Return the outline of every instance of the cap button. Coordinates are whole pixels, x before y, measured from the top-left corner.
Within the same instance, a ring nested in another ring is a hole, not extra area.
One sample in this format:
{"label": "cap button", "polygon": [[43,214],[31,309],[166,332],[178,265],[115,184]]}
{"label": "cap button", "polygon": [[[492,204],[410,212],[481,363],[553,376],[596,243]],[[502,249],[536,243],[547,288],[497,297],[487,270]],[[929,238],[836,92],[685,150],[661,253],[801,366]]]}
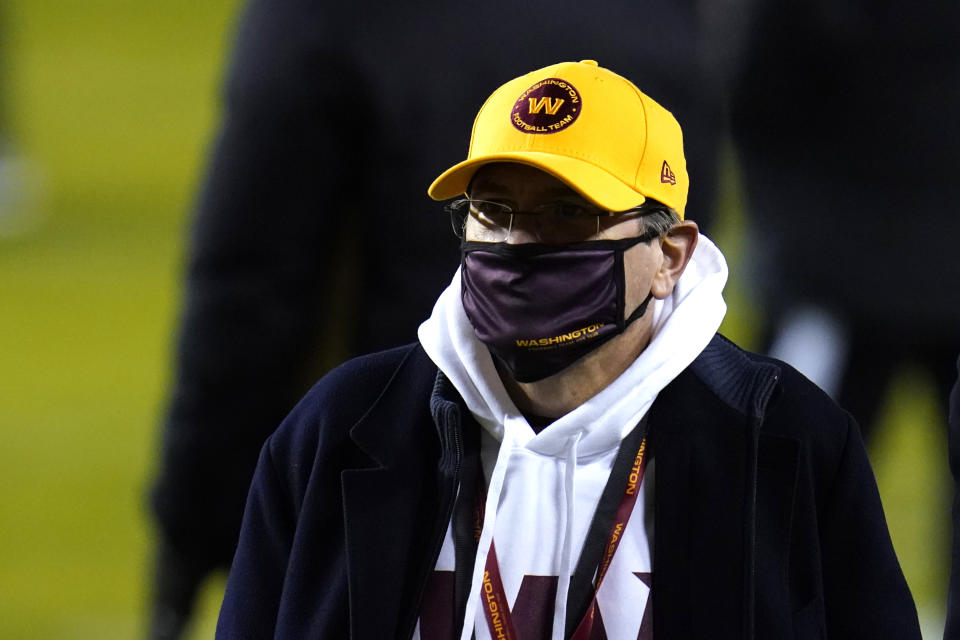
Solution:
{"label": "cap button", "polygon": [[595,60],[586,59],[580,61],[581,64],[585,64],[594,66],[598,66],[598,62]]}

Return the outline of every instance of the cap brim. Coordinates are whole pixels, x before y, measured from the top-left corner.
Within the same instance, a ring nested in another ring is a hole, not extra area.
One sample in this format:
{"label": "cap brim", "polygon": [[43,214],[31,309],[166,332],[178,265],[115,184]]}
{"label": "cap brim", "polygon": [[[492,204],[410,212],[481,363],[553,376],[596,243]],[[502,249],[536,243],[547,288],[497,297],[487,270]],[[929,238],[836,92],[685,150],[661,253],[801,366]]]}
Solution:
{"label": "cap brim", "polygon": [[524,151],[491,154],[467,160],[455,165],[440,175],[428,188],[428,195],[435,200],[444,200],[464,194],[475,172],[483,165],[500,162],[512,162],[532,166],[550,174],[568,185],[588,200],[600,207],[612,211],[624,211],[639,206],[647,199],[632,187],[595,165],[579,159],[536,151]]}

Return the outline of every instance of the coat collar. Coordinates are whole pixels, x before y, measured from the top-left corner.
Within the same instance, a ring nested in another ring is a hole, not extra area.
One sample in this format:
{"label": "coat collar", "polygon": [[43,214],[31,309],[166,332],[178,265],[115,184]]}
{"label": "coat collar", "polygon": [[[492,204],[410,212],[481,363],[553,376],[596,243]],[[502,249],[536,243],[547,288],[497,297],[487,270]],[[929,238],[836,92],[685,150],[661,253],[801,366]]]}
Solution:
{"label": "coat collar", "polygon": [[737,411],[755,419],[762,419],[780,376],[780,366],[771,360],[745,352],[718,333],[688,368],[722,403]]}

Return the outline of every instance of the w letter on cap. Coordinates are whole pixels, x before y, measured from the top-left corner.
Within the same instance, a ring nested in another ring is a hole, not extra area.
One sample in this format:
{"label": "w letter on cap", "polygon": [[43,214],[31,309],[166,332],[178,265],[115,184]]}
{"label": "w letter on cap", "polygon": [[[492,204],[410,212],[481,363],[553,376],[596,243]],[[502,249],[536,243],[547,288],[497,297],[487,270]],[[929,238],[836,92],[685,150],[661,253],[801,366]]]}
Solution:
{"label": "w letter on cap", "polygon": [[546,113],[550,115],[555,115],[564,102],[564,98],[553,99],[549,97],[540,97],[539,99],[535,98],[529,98],[529,103],[528,112],[531,114],[538,114],[540,111],[545,109]]}
{"label": "w letter on cap", "polygon": [[676,178],[675,174],[666,161],[664,161],[661,170],[661,178],[660,176],[661,183],[676,185]]}

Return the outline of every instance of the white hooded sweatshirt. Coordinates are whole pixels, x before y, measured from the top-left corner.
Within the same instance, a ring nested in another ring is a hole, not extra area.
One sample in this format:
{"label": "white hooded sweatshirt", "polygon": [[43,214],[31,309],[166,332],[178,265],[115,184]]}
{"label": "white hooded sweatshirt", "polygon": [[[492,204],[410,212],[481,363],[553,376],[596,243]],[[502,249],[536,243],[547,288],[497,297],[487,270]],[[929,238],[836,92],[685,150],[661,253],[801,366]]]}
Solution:
{"label": "white hooded sweatshirt", "polygon": [[[577,408],[536,433],[510,399],[498,375],[489,351],[478,339],[462,307],[460,271],[439,298],[430,317],[419,329],[419,338],[427,354],[452,383],[481,427],[481,458],[487,483],[486,507],[461,638],[469,640],[475,630],[477,640],[493,639],[481,603],[481,586],[491,542],[495,541],[504,590],[515,617],[532,615],[538,619],[521,622],[528,629],[546,625],[552,639],[563,640],[569,584],[602,491],[608,479],[620,443],[647,412],[660,391],[699,355],[718,329],[727,308],[721,295],[728,273],[723,255],[711,241],[701,234],[696,250],[669,298],[653,303],[653,336],[647,348],[615,381]],[[640,493],[630,520],[596,598],[608,638],[638,638],[649,598],[652,551],[652,510],[646,511],[650,490]],[[452,532],[449,527],[435,570],[454,571],[455,557]],[[643,486],[652,486],[652,465],[648,466]],[[538,603],[547,610],[532,611],[529,603]],[[421,639],[419,623],[414,638]]]}

